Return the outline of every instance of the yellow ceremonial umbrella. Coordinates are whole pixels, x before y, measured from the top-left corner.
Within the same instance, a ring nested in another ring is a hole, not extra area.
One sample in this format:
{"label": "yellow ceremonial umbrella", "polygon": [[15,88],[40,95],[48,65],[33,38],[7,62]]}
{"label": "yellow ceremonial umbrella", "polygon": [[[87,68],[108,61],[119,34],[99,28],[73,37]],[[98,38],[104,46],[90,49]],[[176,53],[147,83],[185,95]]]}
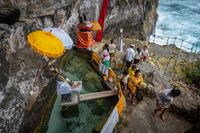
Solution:
{"label": "yellow ceremonial umbrella", "polygon": [[93,23],[93,28],[92,26],[91,30],[96,31],[103,29],[102,28],[100,24],[96,21],[91,22]]}
{"label": "yellow ceremonial umbrella", "polygon": [[54,35],[50,32],[42,31],[37,31],[30,33],[28,36],[28,40],[29,44],[32,48],[35,51],[41,55],[44,56],[51,58],[57,58],[61,56],[62,54],[63,56],[64,50],[64,46],[62,42]]}

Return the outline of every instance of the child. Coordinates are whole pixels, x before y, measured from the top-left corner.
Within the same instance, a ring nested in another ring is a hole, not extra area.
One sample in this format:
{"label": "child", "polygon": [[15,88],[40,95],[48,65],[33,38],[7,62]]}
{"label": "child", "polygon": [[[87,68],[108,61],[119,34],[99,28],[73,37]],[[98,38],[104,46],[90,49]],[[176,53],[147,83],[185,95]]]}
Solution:
{"label": "child", "polygon": [[164,121],[163,115],[168,107],[169,107],[174,98],[179,96],[181,93],[181,91],[175,87],[172,88],[171,86],[169,87],[164,89],[163,91],[164,92],[158,93],[157,98],[157,107],[154,111],[154,115],[159,111],[161,112],[159,116],[160,116],[161,120]]}
{"label": "child", "polygon": [[127,86],[129,75],[127,71],[125,70],[120,76],[120,82],[123,93],[124,94],[125,94]]}

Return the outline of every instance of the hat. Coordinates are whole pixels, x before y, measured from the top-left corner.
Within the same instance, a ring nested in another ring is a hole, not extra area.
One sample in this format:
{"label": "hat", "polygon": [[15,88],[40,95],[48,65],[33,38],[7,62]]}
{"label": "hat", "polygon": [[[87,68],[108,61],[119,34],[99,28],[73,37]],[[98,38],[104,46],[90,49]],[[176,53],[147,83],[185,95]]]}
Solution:
{"label": "hat", "polygon": [[134,44],[130,44],[131,47],[135,47],[135,45]]}

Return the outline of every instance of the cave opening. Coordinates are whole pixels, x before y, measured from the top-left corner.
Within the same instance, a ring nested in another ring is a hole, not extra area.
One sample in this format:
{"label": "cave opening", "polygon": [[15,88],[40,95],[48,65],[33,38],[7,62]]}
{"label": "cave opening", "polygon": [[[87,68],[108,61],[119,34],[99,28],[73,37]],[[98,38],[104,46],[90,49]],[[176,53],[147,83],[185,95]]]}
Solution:
{"label": "cave opening", "polygon": [[21,14],[20,9],[10,6],[6,6],[2,5],[1,7],[0,5],[0,23],[9,24],[7,25],[12,25],[19,20],[19,18]]}

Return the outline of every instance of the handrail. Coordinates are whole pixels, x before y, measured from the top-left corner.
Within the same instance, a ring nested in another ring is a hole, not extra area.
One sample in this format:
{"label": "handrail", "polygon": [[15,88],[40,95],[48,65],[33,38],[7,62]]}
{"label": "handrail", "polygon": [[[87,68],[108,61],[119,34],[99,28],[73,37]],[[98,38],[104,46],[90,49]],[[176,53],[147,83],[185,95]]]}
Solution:
{"label": "handrail", "polygon": [[[192,43],[182,39],[176,37],[172,37],[159,35],[153,35],[151,36],[149,41],[152,43],[156,43],[166,45],[172,45],[176,46],[176,47],[191,53],[199,53],[200,51],[198,49],[198,44]],[[189,46],[191,47],[188,47]]]}

